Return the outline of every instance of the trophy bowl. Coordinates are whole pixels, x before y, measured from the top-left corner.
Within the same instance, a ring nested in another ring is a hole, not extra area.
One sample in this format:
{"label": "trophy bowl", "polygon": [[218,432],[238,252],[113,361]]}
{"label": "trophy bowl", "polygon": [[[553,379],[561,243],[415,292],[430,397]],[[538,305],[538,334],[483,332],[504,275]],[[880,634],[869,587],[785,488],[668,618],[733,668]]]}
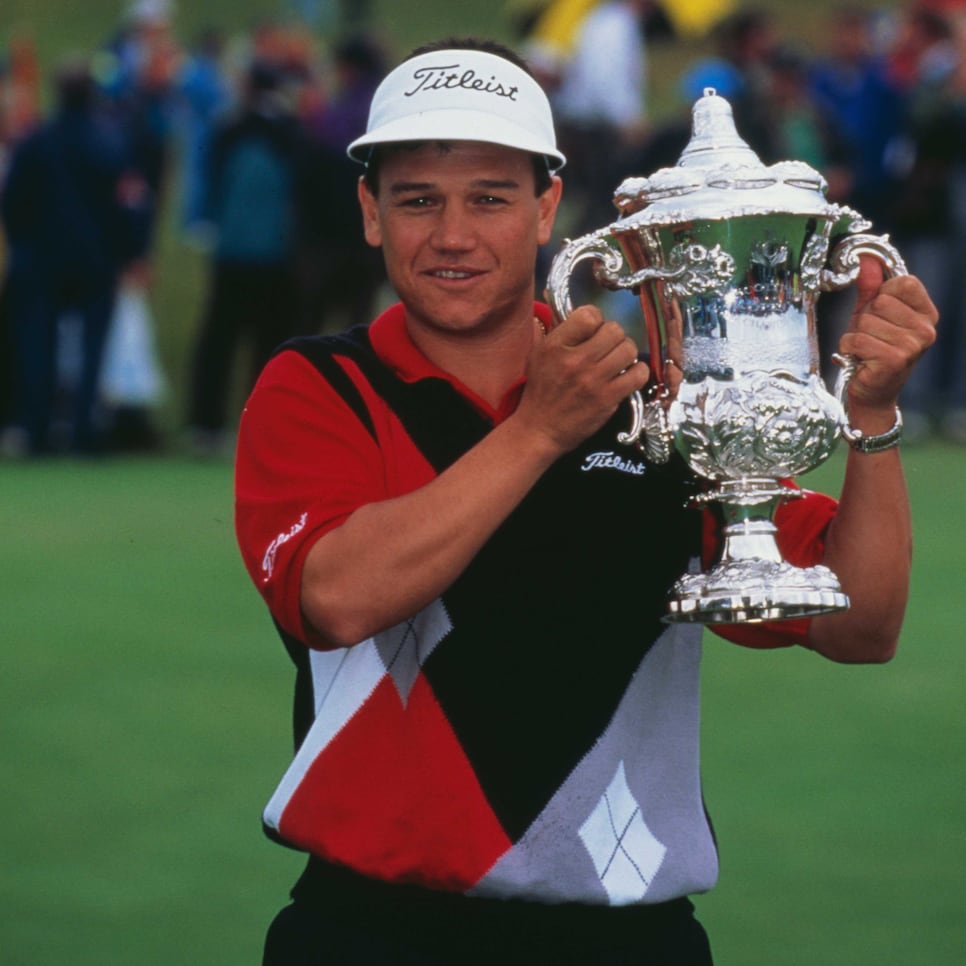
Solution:
{"label": "trophy bowl", "polygon": [[630,289],[638,295],[646,327],[651,380],[646,393],[632,396],[633,423],[618,441],[638,447],[652,462],[667,462],[676,451],[707,485],[696,505],[716,504],[723,522],[721,559],[707,571],[682,575],[671,590],[666,620],[719,624],[813,616],[846,609],[849,603],[835,575],[825,566],[799,568],[783,560],[775,539],[774,515],[779,504],[802,493],[789,480],[824,463],[848,427],[845,399],[855,359],[835,357],[843,367],[833,395],[821,379],[815,307],[821,292],[848,287],[857,277],[862,253],[879,257],[887,274],[905,274],[905,265],[887,237],[867,233],[872,225],[853,209],[827,202],[823,176],[805,163],[790,160],[766,167],[736,131],[730,104],[708,87],[692,108],[692,136],[677,165],[645,178],[626,178],[613,196],[620,216],[610,225],[565,244],[550,268],[546,292],[556,317],[563,320],[572,310],[570,279],[579,262],[592,261],[597,282],[608,289]]}

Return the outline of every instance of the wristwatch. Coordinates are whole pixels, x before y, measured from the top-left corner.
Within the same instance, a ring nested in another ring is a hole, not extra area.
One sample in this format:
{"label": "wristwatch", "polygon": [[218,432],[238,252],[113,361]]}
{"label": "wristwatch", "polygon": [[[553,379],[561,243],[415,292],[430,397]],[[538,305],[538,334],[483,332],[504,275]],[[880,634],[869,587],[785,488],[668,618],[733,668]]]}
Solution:
{"label": "wristwatch", "polygon": [[854,428],[846,421],[842,428],[842,435],[853,449],[863,453],[878,453],[894,447],[898,445],[902,435],[903,421],[900,409],[896,405],[895,410],[895,422],[892,428],[881,434],[875,435],[868,435],[859,430]]}

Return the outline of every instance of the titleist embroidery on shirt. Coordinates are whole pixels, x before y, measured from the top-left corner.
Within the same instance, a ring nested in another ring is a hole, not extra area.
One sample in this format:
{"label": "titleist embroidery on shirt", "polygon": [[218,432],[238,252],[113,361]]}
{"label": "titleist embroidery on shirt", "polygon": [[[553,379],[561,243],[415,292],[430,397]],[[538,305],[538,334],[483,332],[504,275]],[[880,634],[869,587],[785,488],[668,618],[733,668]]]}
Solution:
{"label": "titleist embroidery on shirt", "polygon": [[411,90],[404,92],[404,96],[410,97],[422,91],[460,89],[492,94],[516,101],[519,88],[515,86],[506,87],[492,75],[487,81],[470,68],[460,71],[460,64],[423,67],[415,70],[413,76],[416,86]]}
{"label": "titleist embroidery on shirt", "polygon": [[644,462],[622,458],[612,451],[601,451],[587,455],[581,468],[584,472],[596,469],[615,469],[621,472],[636,475],[644,475],[646,471],[646,466]]}
{"label": "titleist embroidery on shirt", "polygon": [[298,521],[287,531],[282,532],[272,541],[267,549],[262,562],[262,570],[266,581],[271,578],[274,568],[275,560],[278,548],[299,533],[304,527],[307,521],[307,513],[303,513]]}

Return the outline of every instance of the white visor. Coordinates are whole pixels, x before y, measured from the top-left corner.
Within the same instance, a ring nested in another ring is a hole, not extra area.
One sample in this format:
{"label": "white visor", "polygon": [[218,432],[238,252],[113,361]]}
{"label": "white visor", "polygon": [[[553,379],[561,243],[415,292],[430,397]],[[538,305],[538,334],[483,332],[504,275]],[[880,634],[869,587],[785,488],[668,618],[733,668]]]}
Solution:
{"label": "white visor", "polygon": [[566,158],[558,151],[549,101],[539,84],[526,72],[501,56],[474,50],[454,49],[419,55],[398,66],[381,82],[372,99],[366,134],[349,144],[348,155],[365,164],[372,146],[397,142],[470,140],[502,145],[546,157],[551,173],[561,169]]}

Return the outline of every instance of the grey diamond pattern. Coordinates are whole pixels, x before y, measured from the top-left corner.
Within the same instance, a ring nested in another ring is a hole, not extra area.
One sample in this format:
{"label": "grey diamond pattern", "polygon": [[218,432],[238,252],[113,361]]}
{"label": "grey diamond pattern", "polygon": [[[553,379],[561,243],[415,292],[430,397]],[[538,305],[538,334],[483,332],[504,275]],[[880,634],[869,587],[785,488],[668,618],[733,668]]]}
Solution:
{"label": "grey diamond pattern", "polygon": [[452,629],[450,618],[441,600],[437,599],[412,618],[376,635],[373,639],[377,650],[388,674],[392,677],[403,704],[407,702],[422,665],[435,648]]}

